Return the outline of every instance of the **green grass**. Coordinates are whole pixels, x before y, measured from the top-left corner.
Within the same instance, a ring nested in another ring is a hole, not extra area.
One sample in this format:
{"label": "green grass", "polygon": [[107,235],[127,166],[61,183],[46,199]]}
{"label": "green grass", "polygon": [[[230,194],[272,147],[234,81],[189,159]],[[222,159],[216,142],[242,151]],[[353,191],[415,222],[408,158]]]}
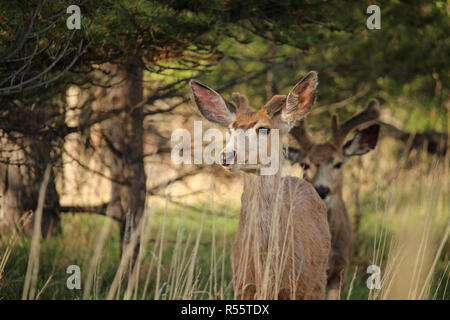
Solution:
{"label": "green grass", "polygon": [[[39,299],[81,299],[83,290],[69,290],[66,286],[67,277],[66,268],[72,264],[81,266],[82,279],[88,269],[96,239],[106,218],[93,215],[82,215],[72,216],[68,215],[63,218],[63,230],[62,235],[54,238],[43,240],[41,246],[39,273],[37,285],[38,291],[42,290]],[[212,236],[216,237],[215,249],[219,260],[218,264],[224,263],[224,276],[223,281],[219,272],[217,282],[223,282],[222,286],[226,291],[225,298],[233,298],[231,287],[231,269],[229,255],[236,225],[238,217],[238,209],[234,208],[223,214],[216,214],[209,212],[205,213],[204,230],[201,235],[196,269],[201,280],[199,287],[208,287],[209,269],[211,264],[212,250]],[[374,233],[372,228],[375,212],[368,212],[362,222],[357,248],[358,256],[353,256],[351,264],[347,274],[347,281],[342,297],[346,298],[356,266],[358,266],[355,279],[351,293],[351,299],[367,299],[369,294],[366,284],[368,275],[365,271],[370,261],[373,248]],[[30,242],[27,238],[19,238],[7,263],[0,285],[0,299],[20,299],[26,274]],[[176,239],[180,226],[184,225],[185,230],[183,242],[194,236],[201,223],[201,208],[197,211],[190,209],[181,210],[175,208],[167,214],[165,242],[163,256],[163,277],[167,274],[174,249]],[[116,227],[109,233],[98,273],[96,294],[90,297],[100,299],[106,298],[110,285],[113,280],[119,261],[118,231]],[[160,210],[155,213],[155,224],[149,238],[149,247],[153,246],[157,240],[157,234],[163,222],[164,212]],[[446,263],[449,259],[448,250],[446,255],[442,256],[437,267],[436,275],[443,274]],[[436,296],[446,299],[450,298],[448,291],[444,293],[444,288],[442,285]],[[150,289],[145,295],[145,299],[153,299],[154,291]],[[195,298],[215,298],[201,293],[197,293]],[[149,261],[151,247],[144,257],[144,265]],[[154,288],[155,283],[154,279],[150,283],[149,288]],[[220,255],[225,247],[225,259]],[[4,243],[0,249],[3,253],[5,249]],[[213,234],[213,224],[215,229],[215,234]],[[219,213],[227,210],[223,208]],[[141,290],[139,296],[143,295]]]}

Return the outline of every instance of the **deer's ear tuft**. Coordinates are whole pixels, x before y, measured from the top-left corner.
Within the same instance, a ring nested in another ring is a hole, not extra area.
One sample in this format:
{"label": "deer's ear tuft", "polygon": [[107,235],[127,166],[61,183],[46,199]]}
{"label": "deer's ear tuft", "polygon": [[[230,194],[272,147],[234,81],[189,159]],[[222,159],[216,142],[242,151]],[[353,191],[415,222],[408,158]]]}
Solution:
{"label": "deer's ear tuft", "polygon": [[280,112],[285,104],[286,102],[286,96],[282,95],[275,95],[262,107],[265,108],[268,115],[271,118],[276,114]]}
{"label": "deer's ear tuft", "polygon": [[369,127],[362,130],[357,131],[354,138],[346,143],[343,147],[344,156],[348,157],[358,155],[362,155],[368,152],[372,149],[374,149],[377,143],[378,139],[380,126],[378,124],[374,124]]}
{"label": "deer's ear tuft", "polygon": [[248,99],[245,95],[242,94],[237,92],[233,92],[232,94],[232,98],[231,98],[237,108],[238,109],[242,109],[246,108],[249,109],[250,107],[250,105]]}
{"label": "deer's ear tuft", "polygon": [[227,126],[235,120],[235,114],[236,108],[233,103],[225,100],[222,96],[212,89],[200,83],[195,80],[191,80],[189,84],[191,88],[193,100],[197,106],[201,114],[208,120],[214,123],[222,125]]}
{"label": "deer's ear tuft", "polygon": [[281,119],[286,122],[291,122],[302,119],[310,112],[315,100],[316,92],[316,88],[318,84],[318,76],[315,71],[311,71],[299,82],[298,82],[290,92],[287,97],[286,103],[282,110]]}

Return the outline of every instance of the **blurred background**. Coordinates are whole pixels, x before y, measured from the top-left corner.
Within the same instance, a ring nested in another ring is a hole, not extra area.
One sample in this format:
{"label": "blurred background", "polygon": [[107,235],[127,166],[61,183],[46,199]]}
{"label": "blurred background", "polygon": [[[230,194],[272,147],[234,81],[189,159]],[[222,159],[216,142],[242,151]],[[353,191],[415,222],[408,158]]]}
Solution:
{"label": "blurred background", "polygon": [[[200,120],[200,114],[190,101],[188,81],[195,78],[230,99],[232,91],[247,95],[255,111],[275,94],[285,94],[310,70],[318,71],[319,81],[317,100],[307,121],[316,140],[330,137],[331,115],[337,113],[342,121],[362,109],[371,97],[381,101],[381,134],[377,147],[367,155],[350,160],[344,167],[344,199],[354,227],[355,243],[341,299],[449,299],[449,240],[450,205],[449,152],[450,70],[449,3],[445,1],[371,1],[281,0],[237,1],[233,0],[101,1],[0,1],[0,299],[229,299],[234,297],[231,280],[230,253],[239,215],[242,179],[239,173],[228,173],[216,165],[174,165],[171,160],[171,133],[181,127],[192,131],[194,120]],[[368,290],[366,267],[374,264],[381,267],[381,290]],[[68,265],[81,267],[81,290],[69,290],[66,286]],[[375,4],[380,7],[381,29],[367,29],[367,6]],[[283,173],[303,177],[302,168],[285,163]],[[69,5],[77,5],[79,11],[66,12]],[[286,144],[299,147],[291,137]],[[203,130],[213,126],[204,120]]]}

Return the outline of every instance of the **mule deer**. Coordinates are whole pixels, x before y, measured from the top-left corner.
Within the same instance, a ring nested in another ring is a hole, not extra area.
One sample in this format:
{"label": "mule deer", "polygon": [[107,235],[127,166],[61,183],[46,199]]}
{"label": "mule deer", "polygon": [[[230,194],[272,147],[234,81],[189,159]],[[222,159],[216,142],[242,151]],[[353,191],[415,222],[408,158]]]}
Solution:
{"label": "mule deer", "polygon": [[[258,158],[256,164],[249,164],[248,157],[255,145],[247,140],[244,151],[245,163],[238,163],[240,149],[231,142],[240,129],[253,133],[246,136],[248,140],[255,139],[262,135],[271,136],[277,133],[285,134],[291,129],[294,122],[306,116],[310,111],[314,102],[317,83],[317,74],[311,71],[306,77],[296,84],[287,96],[273,96],[257,113],[250,108],[248,100],[243,94],[232,93],[232,101],[228,101],[216,92],[194,80],[190,82],[194,100],[201,114],[210,122],[226,126],[230,139],[220,155],[220,164],[226,169],[243,171],[244,179],[243,193],[241,199],[242,204],[237,231],[232,251],[232,264],[233,282],[236,295],[243,299],[325,299],[326,271],[331,239],[324,204],[310,183],[295,177],[282,177],[279,169],[272,175],[260,175],[262,168],[267,165]],[[268,148],[272,152],[283,153],[280,145],[270,143]]]}
{"label": "mule deer", "polygon": [[352,247],[352,226],[342,196],[343,181],[342,164],[352,156],[365,154],[375,147],[378,139],[379,125],[375,124],[363,130],[357,131],[353,139],[344,144],[345,138],[352,130],[365,123],[378,118],[379,114],[379,109],[377,100],[371,100],[365,109],[339,126],[337,114],[332,117],[332,138],[324,144],[317,144],[312,141],[308,132],[306,121],[302,120],[298,127],[293,128],[291,133],[301,146],[301,150],[289,147],[288,156],[291,161],[300,163],[304,170],[306,179],[312,183],[320,197],[324,199],[327,209],[328,220],[332,237],[331,250],[329,258],[328,279],[328,299],[339,299],[340,284],[344,282],[344,274],[350,255]]}

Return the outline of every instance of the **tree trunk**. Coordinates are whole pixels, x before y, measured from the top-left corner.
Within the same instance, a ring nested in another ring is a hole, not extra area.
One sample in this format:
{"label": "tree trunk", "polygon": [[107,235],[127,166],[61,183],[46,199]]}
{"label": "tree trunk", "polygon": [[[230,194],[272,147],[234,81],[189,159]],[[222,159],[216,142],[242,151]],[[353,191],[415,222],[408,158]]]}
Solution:
{"label": "tree trunk", "polygon": [[[142,137],[143,133],[143,113],[142,108],[132,108],[143,100],[142,71],[138,56],[130,59],[125,67],[114,65],[107,66],[110,72],[112,88],[107,89],[105,109],[109,111],[120,109],[125,110],[102,123],[102,133],[108,147],[108,159],[105,159],[111,173],[112,184],[110,205],[108,207],[108,214],[121,219],[120,232],[122,254],[125,247],[130,244],[131,237],[139,225],[145,205],[145,173],[144,169]],[[139,249],[139,238],[137,238],[133,252],[133,263],[137,257]]]}
{"label": "tree trunk", "polygon": [[[37,141],[29,138],[8,136],[3,133],[0,142],[2,147],[0,151],[0,229],[10,229],[14,228],[20,233],[29,234],[33,228],[33,222],[34,212],[37,207],[39,191],[47,164],[51,161],[50,157],[51,153],[51,145],[41,141]],[[56,190],[53,171],[52,170],[46,195],[41,228],[41,233],[44,237],[48,235],[60,232],[59,196]]]}

